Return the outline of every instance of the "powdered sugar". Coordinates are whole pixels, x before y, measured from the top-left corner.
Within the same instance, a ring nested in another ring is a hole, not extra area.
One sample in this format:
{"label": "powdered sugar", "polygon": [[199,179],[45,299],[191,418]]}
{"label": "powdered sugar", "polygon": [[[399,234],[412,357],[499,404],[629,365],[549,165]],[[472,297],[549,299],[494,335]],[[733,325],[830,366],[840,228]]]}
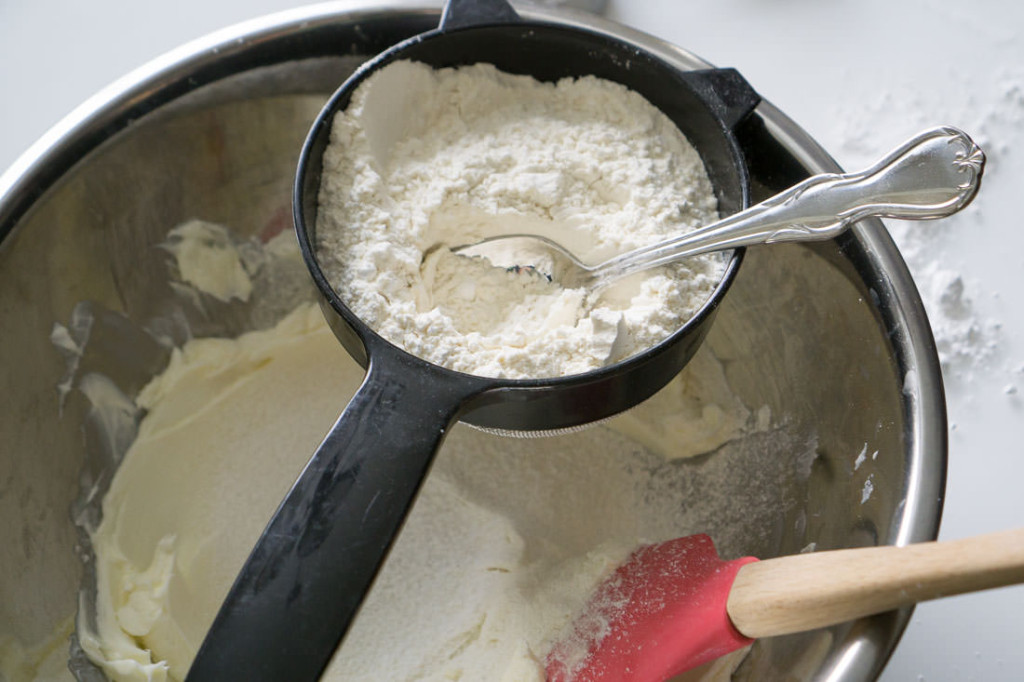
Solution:
{"label": "powdered sugar", "polygon": [[318,223],[319,256],[335,289],[359,317],[390,341],[432,362],[469,373],[516,378],[554,376],[581,372],[626,358],[667,338],[706,300],[723,273],[723,258],[711,255],[634,277],[595,296],[562,288],[530,273],[512,272],[450,253],[447,248],[506,233],[532,233],[551,237],[591,263],[709,222],[718,216],[715,198],[699,156],[664,114],[624,86],[590,77],[550,84],[502,73],[487,65],[435,71],[418,63],[397,61],[374,75],[356,91],[348,110],[337,115],[325,156]]}

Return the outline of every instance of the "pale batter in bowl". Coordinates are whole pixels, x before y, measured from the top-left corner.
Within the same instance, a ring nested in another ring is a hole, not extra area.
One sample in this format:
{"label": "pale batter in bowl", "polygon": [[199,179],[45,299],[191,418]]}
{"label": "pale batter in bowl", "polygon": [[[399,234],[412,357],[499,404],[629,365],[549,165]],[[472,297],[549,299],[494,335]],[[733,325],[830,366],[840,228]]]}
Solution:
{"label": "pale batter in bowl", "polygon": [[[684,444],[700,441],[709,451],[743,434],[758,421],[729,391],[720,366],[708,352],[654,399],[608,426],[540,440],[505,439],[459,425],[450,436],[387,563],[357,621],[327,673],[326,680],[544,680],[543,660],[552,642],[583,605],[595,585],[638,544],[684,534],[693,522],[679,498],[691,473],[666,457],[694,453]],[[174,352],[168,368],[141,391],[135,402],[147,414],[103,502],[103,521],[91,535],[97,562],[98,604],[95,632],[81,620],[78,634],[89,656],[114,680],[182,680],[224,594],[286,489],[363,375],[337,342],[314,304],[301,305],[271,329],[247,333],[236,339],[195,339]],[[658,443],[679,442],[679,450],[656,455],[622,432],[644,432],[670,412],[679,415]],[[223,255],[224,243],[208,241],[227,264],[226,273],[237,275],[236,261]],[[201,253],[201,249],[178,248],[179,267],[183,254]]]}

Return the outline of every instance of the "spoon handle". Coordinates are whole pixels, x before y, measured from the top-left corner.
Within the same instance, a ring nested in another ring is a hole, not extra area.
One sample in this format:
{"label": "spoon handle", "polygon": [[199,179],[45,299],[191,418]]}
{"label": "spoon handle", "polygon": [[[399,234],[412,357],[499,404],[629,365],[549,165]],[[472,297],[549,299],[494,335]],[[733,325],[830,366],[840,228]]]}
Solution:
{"label": "spoon handle", "polygon": [[635,272],[689,256],[732,248],[777,242],[828,240],[840,234],[856,221],[873,216],[903,219],[933,219],[951,215],[969,203],[979,188],[985,160],[982,150],[962,131],[947,126],[927,130],[910,139],[869,168],[857,173],[816,175],[752,207],[680,237],[629,252],[594,268],[591,273],[597,287]]}

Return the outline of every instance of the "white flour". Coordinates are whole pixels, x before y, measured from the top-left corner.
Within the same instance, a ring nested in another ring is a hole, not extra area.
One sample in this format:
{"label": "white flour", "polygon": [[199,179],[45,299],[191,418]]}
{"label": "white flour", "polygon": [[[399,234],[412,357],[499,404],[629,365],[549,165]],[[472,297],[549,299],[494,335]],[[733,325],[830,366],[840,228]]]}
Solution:
{"label": "white flour", "polygon": [[682,325],[708,297],[721,276],[724,259],[713,255],[637,276],[594,297],[550,283],[537,273],[507,271],[482,260],[453,255],[447,248],[501,234],[534,232],[554,239],[591,264],[716,219],[716,201],[700,158],[671,121],[643,98],[620,85],[589,77],[546,85],[528,77],[505,74],[488,65],[435,71],[418,63],[397,62],[378,72],[357,90],[347,111],[337,114],[325,156],[318,225],[319,255],[333,286],[355,313],[388,340],[431,362],[474,374],[515,378],[557,376],[590,370],[626,358],[663,340]]}

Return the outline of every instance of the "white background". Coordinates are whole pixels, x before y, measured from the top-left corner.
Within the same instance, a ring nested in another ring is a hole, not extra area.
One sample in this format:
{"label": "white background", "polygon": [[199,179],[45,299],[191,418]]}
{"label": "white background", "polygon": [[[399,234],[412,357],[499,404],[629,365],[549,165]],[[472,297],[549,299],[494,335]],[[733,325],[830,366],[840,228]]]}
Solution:
{"label": "white background", "polygon": [[[919,284],[944,354],[951,429],[949,479],[941,539],[949,539],[1024,525],[1021,399],[1024,394],[1024,309],[1018,297],[1024,289],[1024,230],[1017,207],[1024,202],[1024,3],[1009,0],[610,0],[607,15],[687,48],[719,66],[736,66],[765,97],[778,105],[824,145],[845,168],[856,170],[922,127],[943,123],[958,125],[977,137],[990,157],[986,180],[978,200],[966,213],[940,225],[891,225]],[[161,3],[129,0],[0,0],[0,170],[5,169],[37,138],[91,94],[141,64],[189,40],[232,23],[300,4],[278,0],[183,0]],[[886,681],[1024,680],[1024,588],[1017,587],[921,605],[882,679]]]}

